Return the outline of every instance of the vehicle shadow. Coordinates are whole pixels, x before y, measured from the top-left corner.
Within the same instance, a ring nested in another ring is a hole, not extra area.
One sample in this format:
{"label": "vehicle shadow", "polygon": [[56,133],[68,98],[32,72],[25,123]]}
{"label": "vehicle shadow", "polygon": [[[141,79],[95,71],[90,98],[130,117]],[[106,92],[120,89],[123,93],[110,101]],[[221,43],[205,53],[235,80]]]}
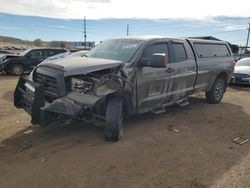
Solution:
{"label": "vehicle shadow", "polygon": [[[193,96],[189,98],[190,105],[184,107],[174,106],[168,107],[166,113],[156,115],[149,113],[138,116],[133,116],[125,119],[124,123],[125,133],[123,139],[117,143],[109,143],[104,141],[103,132],[102,128],[76,121],[70,122],[58,122],[52,126],[44,128],[37,126],[32,126],[25,129],[6,139],[1,143],[0,152],[0,159],[9,165],[25,164],[26,161],[40,160],[44,155],[50,160],[60,164],[65,168],[76,169],[80,169],[79,164],[83,165],[80,161],[86,161],[94,165],[88,173],[87,178],[94,175],[102,178],[96,179],[95,183],[100,187],[104,182],[108,182],[116,180],[120,182],[125,181],[123,185],[133,185],[133,181],[141,181],[141,185],[152,187],[160,185],[156,187],[209,187],[214,181],[239,162],[245,156],[250,153],[249,142],[244,145],[238,145],[232,142],[233,139],[239,136],[250,138],[250,116],[240,106],[229,103],[223,102],[217,105],[206,104],[203,98]],[[106,164],[111,162],[117,173],[103,172]],[[63,175],[59,170],[60,167],[52,166],[58,176]],[[64,164],[64,155],[72,160]],[[78,172],[83,172],[89,169],[82,167]],[[29,169],[26,169],[25,174],[29,177]],[[34,166],[41,168],[39,165],[34,162]],[[39,177],[40,171],[34,173]],[[53,174],[50,167],[47,171]],[[156,184],[159,180],[162,184]],[[123,172],[122,175],[117,172]],[[110,158],[111,152],[113,157]],[[130,177],[129,179],[123,178]]]}
{"label": "vehicle shadow", "polygon": [[241,91],[250,91],[250,85],[240,84],[230,84],[229,86],[229,90],[230,89]]}

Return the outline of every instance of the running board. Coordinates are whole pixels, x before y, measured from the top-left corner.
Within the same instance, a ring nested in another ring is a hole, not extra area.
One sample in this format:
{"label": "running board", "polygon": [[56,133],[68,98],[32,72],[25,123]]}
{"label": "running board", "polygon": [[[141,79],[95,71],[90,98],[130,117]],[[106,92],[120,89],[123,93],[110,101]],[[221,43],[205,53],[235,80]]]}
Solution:
{"label": "running board", "polygon": [[150,111],[156,115],[158,115],[166,112],[166,109],[164,108],[160,108],[158,109],[157,109]]}
{"label": "running board", "polygon": [[191,103],[189,103],[187,98],[184,99],[176,101],[176,104],[182,107],[184,107],[190,104]]}

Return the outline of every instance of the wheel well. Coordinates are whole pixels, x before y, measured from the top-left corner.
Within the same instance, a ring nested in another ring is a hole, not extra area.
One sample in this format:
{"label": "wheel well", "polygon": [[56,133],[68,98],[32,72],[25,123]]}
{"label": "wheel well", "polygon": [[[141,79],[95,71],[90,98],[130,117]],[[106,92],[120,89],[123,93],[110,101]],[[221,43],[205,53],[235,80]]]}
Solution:
{"label": "wheel well", "polygon": [[133,112],[133,103],[130,95],[126,92],[117,94],[114,95],[112,94],[108,96],[107,95],[106,102],[111,98],[115,97],[119,97],[123,99],[123,111],[125,114],[129,114]]}
{"label": "wheel well", "polygon": [[10,70],[13,66],[17,65],[21,65],[24,69],[25,67],[26,66],[22,63],[19,62],[17,63],[10,64],[8,69]]}

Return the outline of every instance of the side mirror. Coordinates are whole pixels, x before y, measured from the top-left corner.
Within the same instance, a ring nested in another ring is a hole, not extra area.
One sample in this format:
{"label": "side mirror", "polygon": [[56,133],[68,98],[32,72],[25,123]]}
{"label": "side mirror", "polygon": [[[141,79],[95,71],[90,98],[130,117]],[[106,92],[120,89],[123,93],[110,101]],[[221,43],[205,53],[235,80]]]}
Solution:
{"label": "side mirror", "polygon": [[143,59],[142,58],[141,65],[141,66],[145,67],[160,68],[166,68],[167,64],[168,64],[168,60],[166,55],[164,54],[159,53],[155,53],[151,58]]}

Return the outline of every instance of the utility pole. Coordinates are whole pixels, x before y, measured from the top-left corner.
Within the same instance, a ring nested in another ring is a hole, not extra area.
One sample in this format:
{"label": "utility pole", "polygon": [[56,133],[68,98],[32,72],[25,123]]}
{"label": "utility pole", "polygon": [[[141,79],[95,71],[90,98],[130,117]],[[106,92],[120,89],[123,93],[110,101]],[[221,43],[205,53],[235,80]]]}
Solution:
{"label": "utility pole", "polygon": [[[248,52],[247,48],[248,48],[249,37],[250,33],[250,24],[249,22],[248,32],[246,44],[246,50],[244,51]],[[250,19],[250,18],[249,17],[249,19]]]}
{"label": "utility pole", "polygon": [[129,36],[129,24],[127,24],[127,36]]}
{"label": "utility pole", "polygon": [[87,43],[86,45],[87,39],[86,26],[86,17],[84,15],[84,38],[85,48],[86,50]]}

